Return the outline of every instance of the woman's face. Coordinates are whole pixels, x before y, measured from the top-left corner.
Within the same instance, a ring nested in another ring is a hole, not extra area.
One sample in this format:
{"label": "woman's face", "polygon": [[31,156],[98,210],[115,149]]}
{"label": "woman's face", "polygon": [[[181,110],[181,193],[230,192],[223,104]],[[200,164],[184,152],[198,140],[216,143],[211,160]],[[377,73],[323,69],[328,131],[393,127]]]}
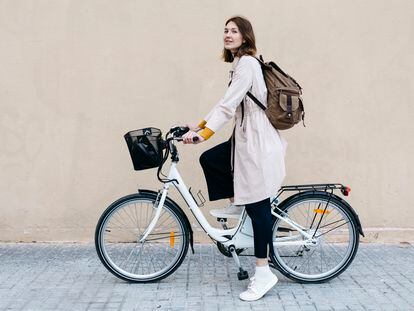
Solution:
{"label": "woman's face", "polygon": [[243,41],[243,37],[239,31],[238,26],[232,21],[231,21],[225,26],[224,30],[224,34],[223,38],[224,42],[224,48],[231,51],[234,55],[237,52],[238,48],[242,45]]}

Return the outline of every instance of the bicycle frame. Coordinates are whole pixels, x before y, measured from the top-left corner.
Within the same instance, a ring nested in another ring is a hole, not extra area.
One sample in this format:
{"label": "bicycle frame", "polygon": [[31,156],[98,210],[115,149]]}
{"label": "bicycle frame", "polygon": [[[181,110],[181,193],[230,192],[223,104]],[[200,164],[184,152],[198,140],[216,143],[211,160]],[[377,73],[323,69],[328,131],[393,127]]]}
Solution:
{"label": "bicycle frame", "polygon": [[[193,231],[187,217],[179,205],[167,195],[173,185],[181,195],[201,227],[217,246],[219,251],[225,256],[233,258],[238,268],[237,276],[240,281],[249,278],[248,272],[243,269],[239,256],[254,256],[245,250],[254,248],[252,221],[245,210],[240,214],[236,227],[229,229],[225,219],[217,219],[223,226],[212,227],[201,210],[205,200],[199,191],[196,196],[187,187],[178,170],[179,159],[176,141],[182,141],[189,127],[174,127],[169,130],[163,140],[159,129],[148,128],[127,133],[126,138],[135,169],[140,170],[147,166],[152,167],[158,166],[157,176],[163,187],[157,193],[151,190],[138,189],[139,193],[125,196],[112,203],[101,216],[95,229],[95,246],[100,260],[111,273],[124,280],[136,282],[150,282],[162,279],[174,272],[182,264],[190,245],[193,252]],[[276,197],[270,198],[270,206],[273,224],[273,239],[274,253],[269,253],[267,260],[270,266],[278,270],[287,277],[299,282],[322,282],[337,276],[347,268],[355,256],[360,238],[355,229],[363,236],[362,228],[357,214],[347,202],[335,194],[333,190],[340,190],[346,197],[352,189],[339,183],[324,184],[291,185],[279,187]],[[171,153],[171,159],[168,176],[162,173],[163,167]],[[337,228],[339,234],[326,235]],[[141,163],[143,156],[149,158]],[[140,265],[142,257],[144,264]],[[286,196],[280,197],[285,192]]]}
{"label": "bicycle frame", "polygon": [[[172,161],[168,175],[168,181],[164,185],[161,196],[157,204],[155,215],[147,228],[144,232],[139,242],[144,242],[147,237],[152,231],[161,215],[161,211],[168,193],[170,185],[173,184],[185,200],[194,216],[202,228],[212,239],[221,243],[225,246],[233,245],[237,248],[250,248],[254,246],[253,237],[253,233],[251,221],[246,212],[243,211],[235,228],[227,229],[219,229],[212,227],[203,214],[184,182],[177,168],[177,161]],[[272,209],[272,215],[282,220],[297,230],[301,235],[290,236],[276,239],[273,244],[276,246],[280,244],[287,245],[310,245],[315,243],[311,233],[306,232],[305,229],[291,220],[276,213]]]}

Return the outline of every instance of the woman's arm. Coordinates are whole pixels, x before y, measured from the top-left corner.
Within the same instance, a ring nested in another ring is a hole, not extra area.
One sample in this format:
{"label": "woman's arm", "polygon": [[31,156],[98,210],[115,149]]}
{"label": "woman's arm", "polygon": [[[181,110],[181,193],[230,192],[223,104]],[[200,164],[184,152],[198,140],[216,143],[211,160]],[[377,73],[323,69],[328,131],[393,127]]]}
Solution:
{"label": "woman's arm", "polygon": [[[224,96],[208,115],[204,128],[199,134],[206,139],[210,137],[229,121],[233,118],[237,107],[241,102],[252,85],[253,77],[253,68],[250,57],[242,57],[237,65],[237,66],[233,75],[232,82]],[[202,125],[203,122],[199,124]]]}

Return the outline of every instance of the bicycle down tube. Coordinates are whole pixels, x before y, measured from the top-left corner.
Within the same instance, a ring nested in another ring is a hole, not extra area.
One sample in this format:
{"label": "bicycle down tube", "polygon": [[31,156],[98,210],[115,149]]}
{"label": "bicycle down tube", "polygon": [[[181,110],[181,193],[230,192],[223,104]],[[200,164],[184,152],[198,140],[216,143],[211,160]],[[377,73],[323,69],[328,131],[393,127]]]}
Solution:
{"label": "bicycle down tube", "polygon": [[[156,208],[156,212],[153,218],[140,240],[140,242],[144,242],[147,237],[152,231],[156,224],[161,214],[161,211],[168,193],[171,182],[175,186],[189,206],[190,209],[204,231],[213,239],[224,244],[230,241],[226,236],[233,236],[240,231],[241,223],[246,218],[241,217],[238,224],[235,228],[227,229],[218,229],[211,226],[203,214],[186,186],[177,169],[177,163],[172,162],[168,176],[169,181],[164,184],[161,197]],[[307,240],[293,241],[274,241],[274,247],[281,243],[284,245],[306,245],[310,243],[312,236],[305,231],[295,223],[272,212],[277,217],[281,219],[299,231]],[[290,237],[290,239],[294,239],[296,237]]]}

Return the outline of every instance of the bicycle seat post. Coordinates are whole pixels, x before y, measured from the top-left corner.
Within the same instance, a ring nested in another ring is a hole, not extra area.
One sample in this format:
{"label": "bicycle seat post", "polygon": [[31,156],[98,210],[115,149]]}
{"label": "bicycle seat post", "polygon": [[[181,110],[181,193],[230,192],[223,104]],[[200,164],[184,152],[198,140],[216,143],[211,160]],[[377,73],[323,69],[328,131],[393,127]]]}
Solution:
{"label": "bicycle seat post", "polygon": [[217,219],[222,226],[224,230],[227,230],[228,229],[227,224],[227,219],[225,218],[219,218]]}

